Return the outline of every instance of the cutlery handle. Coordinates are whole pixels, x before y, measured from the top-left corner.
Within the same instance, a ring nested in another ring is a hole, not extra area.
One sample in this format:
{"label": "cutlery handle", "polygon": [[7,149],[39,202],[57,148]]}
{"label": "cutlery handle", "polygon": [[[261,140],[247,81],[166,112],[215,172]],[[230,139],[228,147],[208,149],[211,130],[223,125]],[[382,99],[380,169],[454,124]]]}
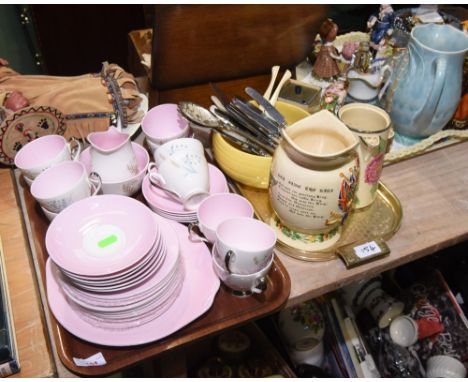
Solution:
{"label": "cutlery handle", "polygon": [[244,152],[255,155],[264,156],[270,156],[270,153],[249,143],[249,142],[243,140],[230,132],[217,130],[217,132],[240,147]]}
{"label": "cutlery handle", "polygon": [[286,70],[277,87],[270,100],[269,100],[272,105],[275,106],[277,100],[280,92],[285,83],[290,79],[292,75],[290,70]]}
{"label": "cutlery handle", "polygon": [[273,89],[274,84],[280,68],[279,66],[273,66],[271,71],[272,73],[271,79],[269,84],[263,96],[265,97],[263,98],[269,99],[271,95],[271,93]]}

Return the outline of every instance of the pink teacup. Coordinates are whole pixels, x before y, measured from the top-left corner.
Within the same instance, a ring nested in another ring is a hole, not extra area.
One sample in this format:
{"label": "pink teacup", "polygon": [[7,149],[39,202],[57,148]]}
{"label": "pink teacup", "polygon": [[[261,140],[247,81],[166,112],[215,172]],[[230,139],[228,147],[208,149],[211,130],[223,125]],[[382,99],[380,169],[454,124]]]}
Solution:
{"label": "pink teacup", "polygon": [[81,148],[81,144],[74,139],[67,142],[63,136],[57,135],[48,135],[35,139],[27,144],[19,150],[15,157],[15,166],[20,169],[25,178],[33,180],[41,173],[45,170],[59,163],[70,160],[76,160],[80,154]]}
{"label": "pink teacup", "polygon": [[[220,223],[227,219],[238,217],[247,217],[252,218],[254,213],[251,203],[245,198],[239,195],[231,193],[221,193],[217,194],[214,194],[204,199],[198,208],[197,215],[198,223],[193,223],[188,226],[190,241],[203,241],[213,243],[216,239],[216,229]],[[194,228],[198,228],[204,236],[204,237],[198,235],[194,232]]]}
{"label": "pink teacup", "polygon": [[31,194],[39,203],[43,208],[53,213],[57,213],[77,201],[96,194],[101,189],[101,182],[99,176],[93,173],[88,177],[85,166],[79,162],[68,161],[56,165],[48,169],[38,176],[33,182],[31,186]]}
{"label": "pink teacup", "polygon": [[149,110],[146,114],[142,121],[142,129],[149,142],[151,142],[151,147],[153,151],[155,149],[154,145],[158,146],[171,140],[188,136],[189,132],[189,122],[181,116],[178,110],[178,106],[175,104],[161,104]]}
{"label": "pink teacup", "polygon": [[216,243],[218,263],[223,264],[228,272],[236,274],[252,274],[259,271],[266,265],[273,255],[273,249],[277,240],[275,231],[268,225],[258,220],[245,217],[227,219],[219,224],[216,230]]}

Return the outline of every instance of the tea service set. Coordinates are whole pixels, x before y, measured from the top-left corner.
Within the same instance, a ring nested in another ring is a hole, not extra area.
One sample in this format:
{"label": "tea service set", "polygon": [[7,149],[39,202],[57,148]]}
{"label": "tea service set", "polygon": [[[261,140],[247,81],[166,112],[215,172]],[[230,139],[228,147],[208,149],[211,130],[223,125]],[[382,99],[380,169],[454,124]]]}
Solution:
{"label": "tea service set", "polygon": [[[207,162],[202,143],[189,135],[188,123],[177,112],[177,105],[163,104],[150,110],[142,123],[143,131],[154,158],[152,163],[144,146],[131,142],[129,136],[111,125],[107,131],[90,133],[87,139],[90,146],[84,150],[78,141],[67,143],[62,136],[47,136],[39,138],[22,148],[17,156],[16,164],[25,179],[31,180],[31,193],[51,222],[49,230],[54,230],[56,219],[64,230],[72,223],[60,216],[68,216],[80,206],[94,216],[90,203],[107,206],[107,213],[112,214],[111,203],[102,198],[119,195],[124,199],[115,199],[114,213],[119,211],[127,198],[141,188],[143,196],[150,208],[161,217],[180,223],[192,223],[182,236],[193,246],[206,246],[203,242],[213,242],[211,273],[219,278],[233,293],[243,296],[263,292],[265,279],[273,263],[276,235],[268,225],[253,218],[253,207],[244,197],[229,193],[227,181],[223,173],[215,166]],[[117,322],[98,309],[103,300],[98,294],[109,291],[127,290],[135,292],[136,284],[151,278],[164,263],[163,255],[168,249],[162,245],[157,246],[155,239],[154,248],[141,252],[146,260],[143,264],[136,262],[118,271],[104,271],[96,277],[62,267],[54,260],[50,267],[50,276],[76,306],[77,302],[85,318],[102,328],[117,328],[125,317],[127,329],[137,322],[127,308],[119,311]],[[87,261],[99,252],[95,249],[100,246],[113,248],[115,242],[130,246],[125,238],[130,228],[104,221],[102,217],[91,224],[97,227],[89,242],[83,239],[83,247],[79,251],[93,254]],[[143,299],[132,301],[132,306],[141,304],[148,319],[155,316],[147,315],[149,306],[157,304],[151,289]],[[172,291],[175,299],[182,276],[171,273],[166,289]],[[114,296],[111,305],[117,307],[119,303],[126,304],[127,300]],[[89,231],[90,227],[80,229],[76,227],[79,234]],[[199,227],[199,234],[194,234],[194,227]],[[91,306],[92,314],[83,312]],[[175,241],[183,240],[176,236]]]}

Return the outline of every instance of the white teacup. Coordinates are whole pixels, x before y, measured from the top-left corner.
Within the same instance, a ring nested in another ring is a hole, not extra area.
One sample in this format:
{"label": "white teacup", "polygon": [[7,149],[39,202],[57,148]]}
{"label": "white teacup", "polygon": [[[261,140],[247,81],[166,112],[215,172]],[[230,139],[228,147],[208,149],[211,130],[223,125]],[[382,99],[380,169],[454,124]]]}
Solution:
{"label": "white teacup", "polygon": [[[254,211],[253,207],[247,199],[239,195],[232,193],[221,193],[211,195],[202,201],[197,210],[197,217],[198,223],[193,223],[189,225],[189,236],[191,241],[203,241],[213,243],[216,239],[216,229],[220,223],[227,219],[237,217],[253,217]],[[193,231],[196,226],[204,236],[204,237],[198,235]]]}
{"label": "white teacup", "polygon": [[174,155],[157,165],[153,161],[149,164],[148,169],[149,179],[152,185],[162,189],[182,204],[186,210],[195,210],[199,205],[209,194],[209,182],[208,165],[204,156],[202,157],[197,156],[193,157],[185,153],[181,153],[178,155]]}
{"label": "white teacup", "polygon": [[182,138],[178,139],[172,140],[160,146],[155,150],[154,155],[154,159],[157,166],[159,166],[166,160],[175,156],[179,157],[182,155],[193,160],[206,161],[204,152],[204,148],[201,142],[194,138]]}
{"label": "white teacup", "polygon": [[34,180],[38,175],[47,169],[61,162],[72,160],[77,160],[81,151],[81,144],[73,138],[68,143],[62,135],[46,135],[31,141],[19,150],[15,157],[15,166],[20,169],[24,177],[28,179],[27,183]]}
{"label": "white teacup", "polygon": [[442,355],[437,355],[429,358],[427,362],[426,373],[426,378],[464,378],[466,375],[466,369],[462,362],[455,358],[450,356]]}
{"label": "white teacup", "polygon": [[395,299],[380,288],[375,288],[367,297],[364,302],[365,307],[366,307],[377,322],[380,329],[388,327],[393,319],[401,315],[404,309],[404,303]]}
{"label": "white teacup", "polygon": [[275,231],[268,225],[258,220],[246,217],[237,217],[228,219],[219,224],[216,231],[216,244],[218,260],[219,264],[224,264],[225,269],[231,273],[244,275],[259,272],[270,261],[273,256],[273,249],[277,240]]}
{"label": "white teacup", "polygon": [[262,293],[265,285],[265,279],[272,265],[274,257],[272,256],[270,260],[257,272],[250,274],[234,274],[229,272],[219,263],[216,246],[213,246],[212,253],[212,257],[213,269],[219,278],[227,287],[236,292],[240,292],[244,295],[248,295],[254,293]]}
{"label": "white teacup", "polygon": [[101,181],[98,175],[92,172],[88,178],[86,168],[80,162],[68,161],[56,165],[48,169],[38,176],[33,182],[31,186],[31,194],[39,203],[43,208],[53,213],[58,213],[73,203],[77,201],[98,193],[101,187]]}

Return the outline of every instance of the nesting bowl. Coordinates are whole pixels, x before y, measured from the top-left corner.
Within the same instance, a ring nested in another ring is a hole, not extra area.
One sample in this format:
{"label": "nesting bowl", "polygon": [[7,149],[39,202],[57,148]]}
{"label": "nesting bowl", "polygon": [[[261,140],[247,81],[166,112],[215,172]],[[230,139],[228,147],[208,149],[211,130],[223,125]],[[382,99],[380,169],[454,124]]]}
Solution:
{"label": "nesting bowl", "polygon": [[[232,144],[218,133],[214,133],[212,140],[213,153],[220,168],[231,178],[245,185],[262,189],[267,189],[269,185],[270,168],[272,161],[272,156],[264,157],[246,153]],[[308,112],[296,106],[284,102],[278,101],[276,107],[280,113],[284,116],[288,125],[290,125],[308,116]]]}

